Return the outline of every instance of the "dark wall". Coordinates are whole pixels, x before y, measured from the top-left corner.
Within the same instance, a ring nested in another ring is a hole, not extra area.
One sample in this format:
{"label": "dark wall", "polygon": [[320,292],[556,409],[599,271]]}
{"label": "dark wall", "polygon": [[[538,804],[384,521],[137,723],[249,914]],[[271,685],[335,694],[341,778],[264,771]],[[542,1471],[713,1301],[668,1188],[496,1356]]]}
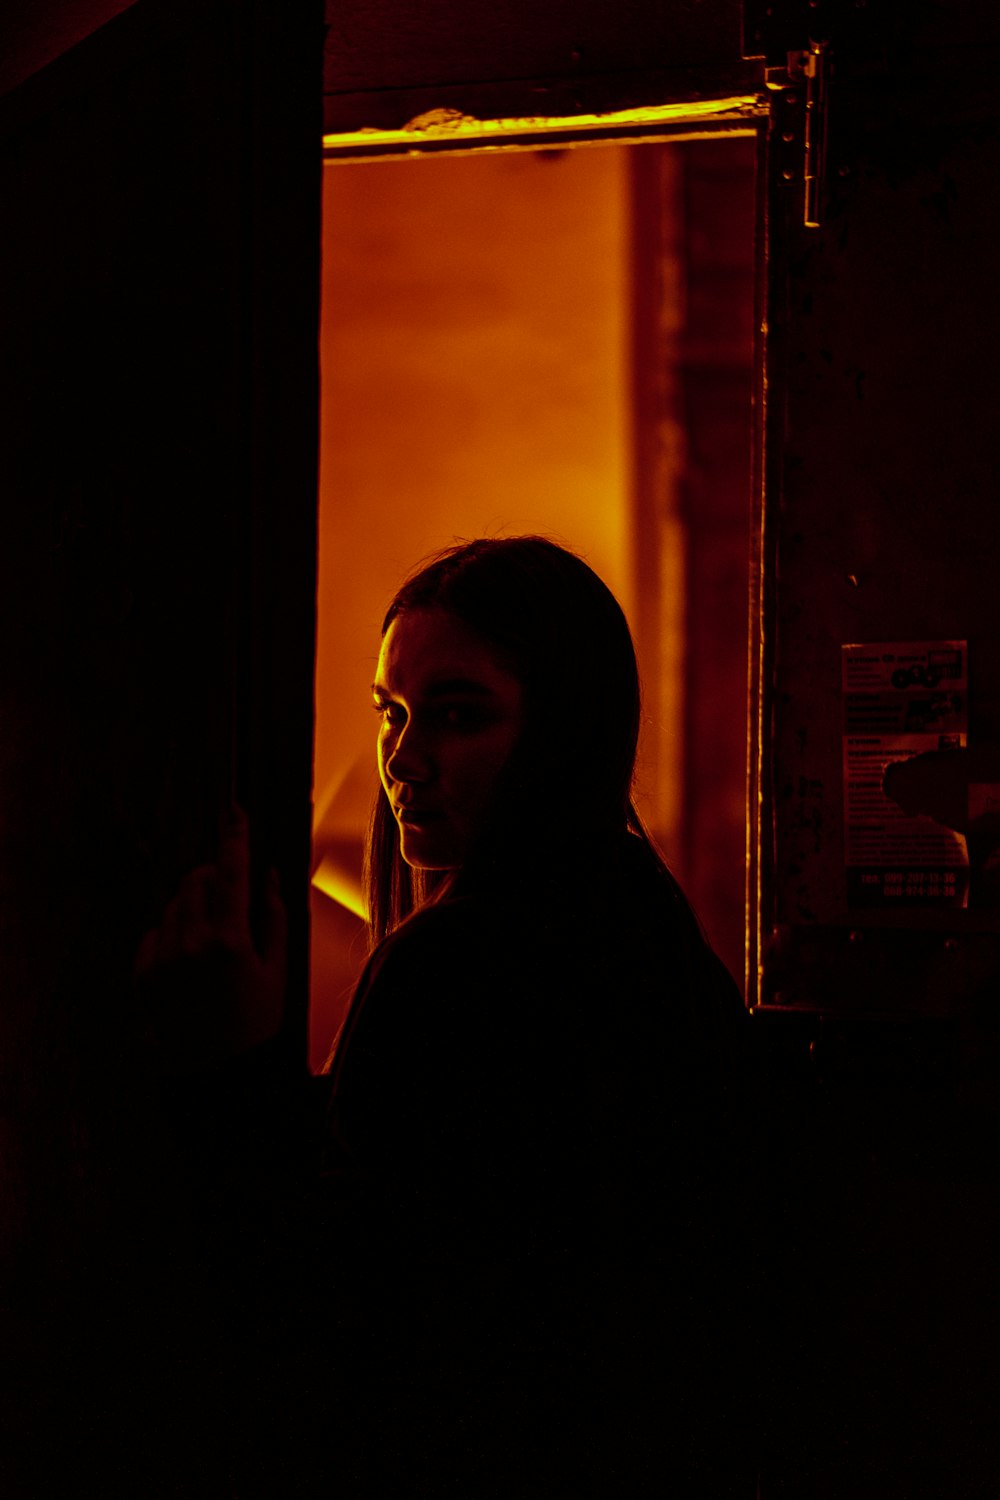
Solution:
{"label": "dark wall", "polygon": [[[219,812],[235,792],[254,812],[262,862],[279,866],[288,892],[300,1010],[288,1043],[303,1051],[309,843],[316,468],[319,203],[319,18],[223,1],[195,7],[139,5],[6,96],[0,111],[0,180],[6,220],[0,255],[0,445],[3,493],[0,545],[0,761],[2,776],[0,1084],[0,1336],[5,1346],[4,1415],[30,1435],[21,1478],[37,1494],[98,1409],[114,1327],[101,1313],[107,1298],[143,1297],[131,1267],[145,1238],[170,1231],[156,1206],[160,1170],[145,1108],[156,1089],[130,983],[137,944],[187,868],[214,855]],[[80,1385],[80,1415],[47,1454],[39,1431],[49,1401],[64,1423],[75,1399],[60,1383]],[[123,1385],[104,1398],[106,1422]],[[3,1442],[5,1472],[16,1445]]]}
{"label": "dark wall", "polygon": [[428,111],[449,109],[484,119],[606,111],[675,98],[721,97],[747,88],[751,70],[740,59],[741,7],[738,0],[651,6],[646,0],[628,0],[611,11],[602,0],[552,0],[542,7],[527,0],[506,0],[503,4],[469,5],[457,0],[425,0],[401,7],[386,0],[329,2],[325,78],[325,129],[336,132],[366,127],[399,128]]}
{"label": "dark wall", "polygon": [[13,88],[130,6],[134,0],[38,0],[30,6],[8,7],[0,23],[0,94]]}
{"label": "dark wall", "polygon": [[724,0],[708,8],[688,0],[666,6],[651,6],[644,0],[625,0],[616,9],[612,25],[603,0],[552,0],[541,8],[527,0],[505,0],[488,7],[465,6],[457,0],[418,0],[404,9],[386,0],[332,0],[327,9],[328,25],[326,91],[359,93],[370,89],[411,88],[426,83],[441,85],[477,81],[572,76],[581,72],[646,72],[649,68],[733,62],[739,55],[741,8],[737,0]]}

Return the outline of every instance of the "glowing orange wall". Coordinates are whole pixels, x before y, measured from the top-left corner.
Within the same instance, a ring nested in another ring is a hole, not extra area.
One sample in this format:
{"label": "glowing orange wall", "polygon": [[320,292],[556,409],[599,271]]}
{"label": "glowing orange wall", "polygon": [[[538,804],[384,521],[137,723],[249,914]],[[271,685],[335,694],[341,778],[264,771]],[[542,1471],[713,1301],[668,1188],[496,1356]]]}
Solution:
{"label": "glowing orange wall", "polygon": [[[628,177],[625,149],[607,149],[329,166],[325,173],[319,615],[315,784],[317,856],[332,858],[345,878],[356,867],[372,789],[375,727],[369,701],[381,616],[398,583],[420,558],[457,537],[533,530],[555,535],[583,553],[629,609]],[[323,1055],[363,949],[355,918],[314,889],[313,1062]]]}

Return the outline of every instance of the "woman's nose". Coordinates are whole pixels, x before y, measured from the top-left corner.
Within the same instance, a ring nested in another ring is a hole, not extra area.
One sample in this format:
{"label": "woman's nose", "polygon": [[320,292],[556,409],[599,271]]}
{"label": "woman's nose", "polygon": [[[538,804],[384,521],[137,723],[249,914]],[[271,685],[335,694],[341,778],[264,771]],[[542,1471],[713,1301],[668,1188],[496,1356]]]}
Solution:
{"label": "woman's nose", "polygon": [[386,763],[386,771],[392,779],[401,783],[425,782],[432,778],[433,767],[426,745],[410,719],[401,730]]}

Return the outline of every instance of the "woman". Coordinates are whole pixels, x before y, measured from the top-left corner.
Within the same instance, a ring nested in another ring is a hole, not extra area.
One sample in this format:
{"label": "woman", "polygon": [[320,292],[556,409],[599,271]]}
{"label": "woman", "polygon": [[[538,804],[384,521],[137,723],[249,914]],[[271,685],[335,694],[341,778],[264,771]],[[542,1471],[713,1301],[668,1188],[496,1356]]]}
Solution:
{"label": "woman", "polygon": [[[373,950],[332,1057],[324,1165],[309,1215],[283,1253],[311,1268],[325,1313],[307,1353],[301,1329],[286,1346],[296,1378],[293,1407],[320,1431],[336,1385],[344,1435],[330,1473],[359,1492],[470,1496],[569,1493],[742,1495],[753,1478],[735,1430],[743,1336],[739,1199],[739,1056],[744,1015],[738,995],[641,825],[631,795],[640,717],[638,672],[626,620],[610,592],[582,560],[548,540],[532,536],[474,541],[444,552],[404,584],[387,612],[374,686],[380,779],[367,867]],[[245,847],[236,829],[222,868],[203,877],[220,890],[247,995],[259,997],[250,1041],[273,1029],[275,951],[254,953],[246,920]],[[187,906],[202,920],[212,903],[188,889]],[[286,1265],[279,1279],[309,1282]]]}

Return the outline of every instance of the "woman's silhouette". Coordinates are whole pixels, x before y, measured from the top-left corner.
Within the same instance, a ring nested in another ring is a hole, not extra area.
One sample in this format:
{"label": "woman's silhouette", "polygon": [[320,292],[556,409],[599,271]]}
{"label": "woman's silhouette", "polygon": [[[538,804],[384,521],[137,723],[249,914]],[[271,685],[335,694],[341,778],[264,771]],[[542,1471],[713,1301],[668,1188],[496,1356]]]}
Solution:
{"label": "woman's silhouette", "polygon": [[[375,683],[380,781],[366,862],[373,950],[335,1047],[317,1170],[306,1147],[289,1147],[299,1166],[278,1190],[300,1200],[265,1256],[273,1327],[266,1356],[241,1352],[277,1438],[240,1494],[337,1485],[341,1493],[447,1496],[622,1495],[753,1495],[753,1468],[737,1413],[746,1409],[746,1267],[740,998],[641,824],[631,797],[641,707],[634,649],[620,606],[587,564],[552,541],[530,536],[474,541],[445,551],[404,583],[386,615]],[[213,921],[234,953],[253,1017],[240,1032],[266,1078],[267,1033],[277,1025],[273,978],[281,924],[276,902],[265,954],[254,951],[246,915],[245,828],[235,823],[220,868],[200,872],[144,952],[144,965],[215,942]]]}

